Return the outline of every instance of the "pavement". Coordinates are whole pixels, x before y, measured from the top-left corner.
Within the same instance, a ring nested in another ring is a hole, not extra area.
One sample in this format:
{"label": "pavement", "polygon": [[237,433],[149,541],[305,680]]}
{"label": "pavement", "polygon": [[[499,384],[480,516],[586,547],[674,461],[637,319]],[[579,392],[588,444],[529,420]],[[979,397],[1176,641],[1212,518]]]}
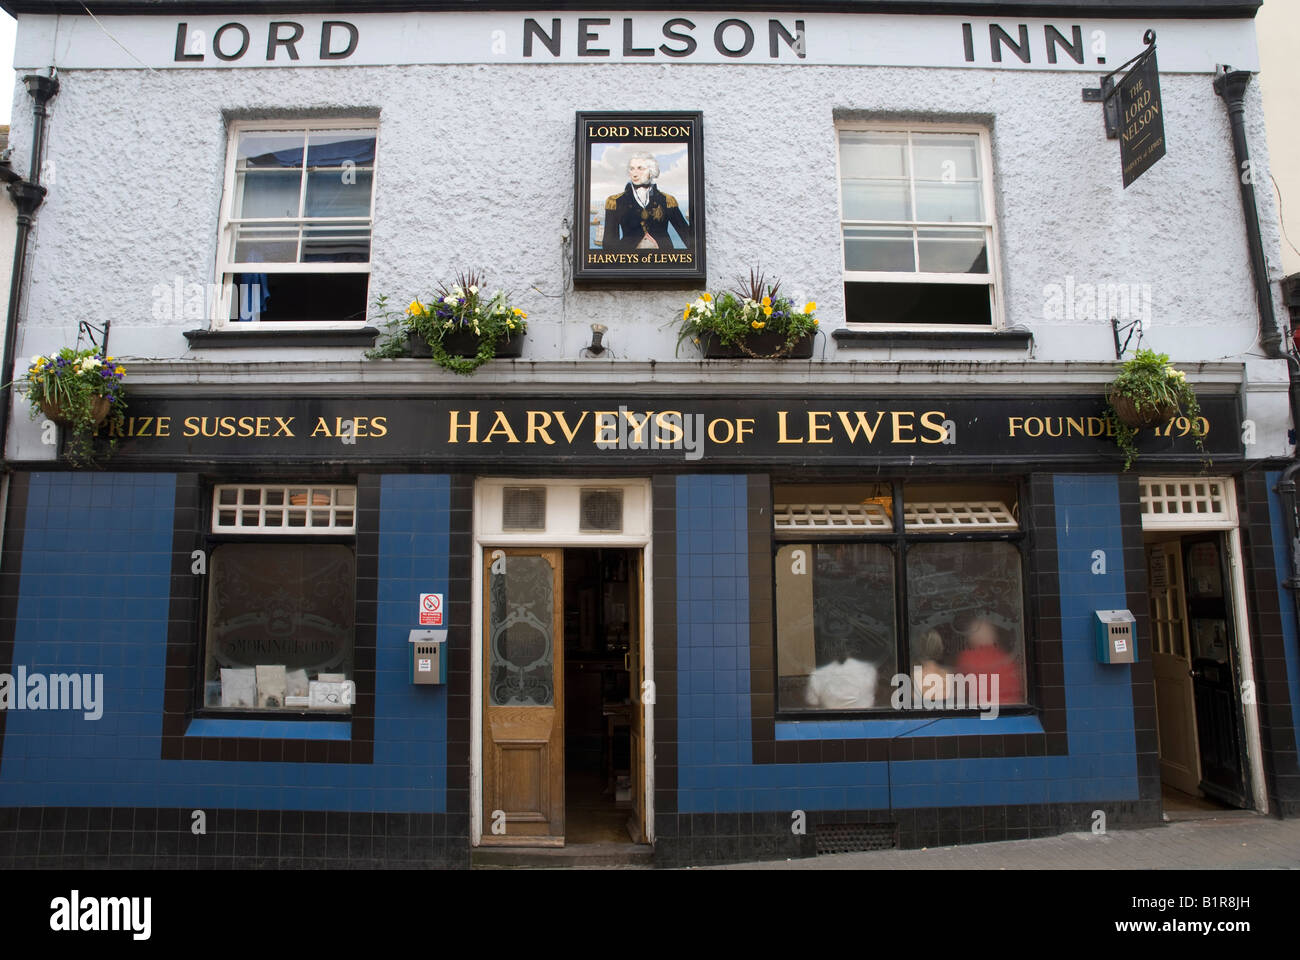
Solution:
{"label": "pavement", "polygon": [[1280,820],[1265,816],[1236,814],[1229,816],[1169,823],[1164,826],[1137,830],[1113,830],[1101,835],[1085,832],[1036,839],[943,847],[828,855],[796,860],[756,862],[692,869],[749,870],[1135,870],[1150,869],[1197,870],[1300,869],[1300,819]]}

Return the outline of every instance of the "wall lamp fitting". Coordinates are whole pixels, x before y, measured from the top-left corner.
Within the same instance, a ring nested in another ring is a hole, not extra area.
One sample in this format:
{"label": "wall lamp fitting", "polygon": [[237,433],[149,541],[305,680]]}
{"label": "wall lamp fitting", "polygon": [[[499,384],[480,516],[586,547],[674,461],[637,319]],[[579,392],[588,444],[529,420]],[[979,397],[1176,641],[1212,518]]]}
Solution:
{"label": "wall lamp fitting", "polygon": [[597,323],[591,324],[592,336],[592,340],[590,344],[586,349],[592,356],[600,356],[606,349],[602,342],[607,329],[605,325]]}

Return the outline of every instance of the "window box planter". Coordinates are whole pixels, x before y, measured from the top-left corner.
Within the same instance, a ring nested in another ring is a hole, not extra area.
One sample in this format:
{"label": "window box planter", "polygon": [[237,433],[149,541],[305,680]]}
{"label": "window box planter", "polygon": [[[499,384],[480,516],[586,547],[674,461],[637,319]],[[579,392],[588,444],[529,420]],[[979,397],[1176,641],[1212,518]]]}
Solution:
{"label": "window box planter", "polygon": [[738,343],[724,344],[714,335],[706,333],[700,336],[699,345],[705,359],[811,359],[813,352],[813,334],[807,334],[795,340],[787,352],[786,345],[787,338],[784,334],[763,332],[750,335]]}
{"label": "window box planter", "polygon": [[[449,355],[460,357],[474,357],[477,353],[481,338],[469,331],[447,334],[443,339],[443,345]],[[522,331],[509,339],[498,341],[494,354],[496,358],[515,359],[522,355],[524,335]],[[406,339],[409,356],[416,358],[431,358],[432,350],[426,340],[414,331],[407,331]]]}

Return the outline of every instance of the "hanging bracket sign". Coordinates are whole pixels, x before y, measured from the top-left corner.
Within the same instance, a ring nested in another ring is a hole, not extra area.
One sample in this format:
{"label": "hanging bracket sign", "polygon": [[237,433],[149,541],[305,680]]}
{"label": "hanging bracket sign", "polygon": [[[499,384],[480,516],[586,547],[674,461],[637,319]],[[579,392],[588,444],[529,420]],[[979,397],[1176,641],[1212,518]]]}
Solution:
{"label": "hanging bracket sign", "polygon": [[[1156,35],[1154,30],[1147,30],[1144,36],[1145,50],[1101,79],[1101,88],[1084,89],[1084,101],[1102,102],[1108,139],[1120,139],[1123,182],[1125,189],[1166,154],[1166,146],[1156,49]],[[1130,70],[1116,83],[1114,77],[1131,66]]]}

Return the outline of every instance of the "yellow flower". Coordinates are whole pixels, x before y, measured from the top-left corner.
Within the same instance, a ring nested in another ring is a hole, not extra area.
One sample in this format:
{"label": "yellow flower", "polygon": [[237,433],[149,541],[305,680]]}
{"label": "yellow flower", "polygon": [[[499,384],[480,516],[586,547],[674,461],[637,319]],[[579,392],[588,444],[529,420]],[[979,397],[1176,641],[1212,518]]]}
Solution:
{"label": "yellow flower", "polygon": [[813,322],[814,326],[818,326],[820,321],[815,318],[814,317]]}
{"label": "yellow flower", "polygon": [[701,293],[701,299],[709,303],[712,299],[711,295],[707,292]]}
{"label": "yellow flower", "polygon": [[689,304],[685,308],[683,312],[683,319],[684,321],[689,319],[690,312],[691,308]]}
{"label": "yellow flower", "polygon": [[761,302],[764,307],[771,307],[771,300],[769,296],[764,296]]}
{"label": "yellow flower", "polygon": [[765,316],[770,317],[773,311],[771,306],[765,304],[762,309]]}
{"label": "yellow flower", "polygon": [[515,315],[522,315],[523,311],[519,308],[513,308],[512,311]]}
{"label": "yellow flower", "polygon": [[420,314],[424,312],[424,306],[418,299],[413,301],[408,308],[407,313],[412,316]]}
{"label": "yellow flower", "polygon": [[754,329],[761,330],[766,326],[765,322],[753,321],[751,325]]}
{"label": "yellow flower", "polygon": [[125,370],[124,366],[118,365],[114,370],[114,374],[120,375],[124,374]]}
{"label": "yellow flower", "polygon": [[519,315],[522,319],[526,319],[528,315],[524,312],[523,311],[519,311]]}
{"label": "yellow flower", "polygon": [[810,314],[816,309],[816,302],[808,302],[805,307],[803,311],[805,315]]}

